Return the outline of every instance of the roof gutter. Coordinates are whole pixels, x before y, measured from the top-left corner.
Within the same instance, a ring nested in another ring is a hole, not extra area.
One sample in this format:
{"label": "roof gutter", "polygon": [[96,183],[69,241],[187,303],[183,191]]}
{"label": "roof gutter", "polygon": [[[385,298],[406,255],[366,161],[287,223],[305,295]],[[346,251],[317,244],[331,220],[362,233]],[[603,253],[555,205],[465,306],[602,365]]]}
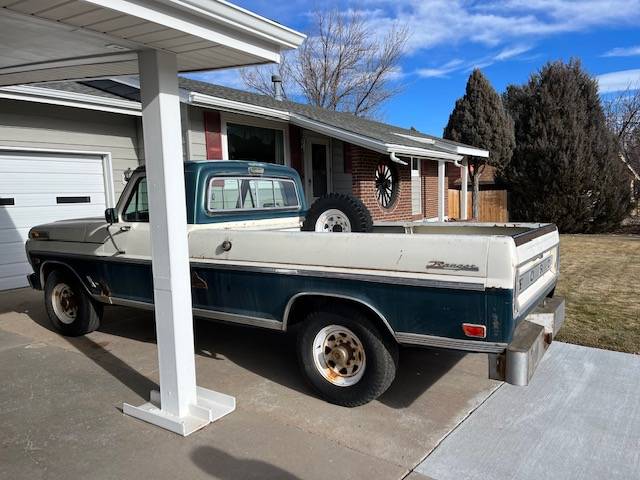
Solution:
{"label": "roof gutter", "polygon": [[254,105],[204,94],[193,92],[189,92],[187,96],[188,103],[198,106],[211,107],[222,110],[236,113],[249,114],[289,121],[291,116],[287,111]]}
{"label": "roof gutter", "polygon": [[12,86],[0,87],[0,98],[27,101],[38,103],[57,105],[114,113],[138,116],[142,116],[141,104],[135,101],[113,98],[101,97],[93,95],[78,93],[39,87],[28,85]]}

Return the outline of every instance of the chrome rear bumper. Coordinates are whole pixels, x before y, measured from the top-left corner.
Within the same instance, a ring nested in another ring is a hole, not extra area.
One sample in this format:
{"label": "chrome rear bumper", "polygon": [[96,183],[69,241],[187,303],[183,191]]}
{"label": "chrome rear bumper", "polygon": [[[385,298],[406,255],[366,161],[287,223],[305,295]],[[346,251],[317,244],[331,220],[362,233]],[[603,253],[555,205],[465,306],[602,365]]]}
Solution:
{"label": "chrome rear bumper", "polygon": [[517,326],[511,342],[503,353],[489,355],[489,378],[504,381],[511,384],[521,386],[528,385],[541,359],[563,324],[565,317],[565,302],[563,297],[557,296],[553,298],[548,298],[521,322]]}

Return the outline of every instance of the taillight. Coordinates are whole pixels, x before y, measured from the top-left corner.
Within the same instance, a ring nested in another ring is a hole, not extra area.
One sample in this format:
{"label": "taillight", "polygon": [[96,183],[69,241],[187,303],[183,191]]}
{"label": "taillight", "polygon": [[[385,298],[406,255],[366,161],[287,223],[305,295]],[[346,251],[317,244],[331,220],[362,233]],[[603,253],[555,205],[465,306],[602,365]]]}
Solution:
{"label": "taillight", "polygon": [[462,326],[464,334],[469,337],[476,338],[486,338],[486,326],[482,325],[475,324],[463,323]]}

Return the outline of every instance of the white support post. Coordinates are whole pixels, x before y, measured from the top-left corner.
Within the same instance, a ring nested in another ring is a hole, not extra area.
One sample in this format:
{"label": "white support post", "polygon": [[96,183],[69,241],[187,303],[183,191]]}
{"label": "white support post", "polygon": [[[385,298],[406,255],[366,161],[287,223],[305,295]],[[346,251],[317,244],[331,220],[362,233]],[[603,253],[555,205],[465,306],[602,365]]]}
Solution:
{"label": "white support post", "polygon": [[183,435],[187,435],[236,409],[234,397],[196,387],[194,343],[187,230],[179,97],[176,56],[170,53],[148,50],[139,53],[139,63],[143,117],[144,145],[150,214],[151,246],[160,385],[160,392],[151,392],[150,402],[139,407],[123,404],[125,413]]}
{"label": "white support post", "polygon": [[467,199],[468,195],[468,165],[465,159],[461,164],[460,171],[461,169],[461,185],[460,208],[460,220],[467,220],[468,218],[467,211],[468,207],[468,203]]}
{"label": "white support post", "polygon": [[438,221],[443,222],[445,219],[445,168],[446,166],[444,161],[439,161],[438,164]]}

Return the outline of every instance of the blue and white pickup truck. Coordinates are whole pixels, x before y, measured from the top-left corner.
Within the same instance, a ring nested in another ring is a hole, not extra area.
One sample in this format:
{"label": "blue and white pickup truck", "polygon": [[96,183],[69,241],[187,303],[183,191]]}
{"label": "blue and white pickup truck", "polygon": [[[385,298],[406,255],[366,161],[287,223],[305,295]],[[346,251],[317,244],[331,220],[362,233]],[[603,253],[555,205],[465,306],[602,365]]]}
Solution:
{"label": "blue and white pickup truck", "polygon": [[[391,385],[398,367],[398,345],[413,345],[489,353],[490,376],[525,385],[563,320],[564,302],[553,295],[559,273],[559,236],[554,224],[415,223],[374,224],[362,204],[351,196],[329,195],[307,209],[299,176],[293,169],[278,165],[233,161],[185,162],[186,198],[194,316],[283,331],[296,329],[300,367],[312,385],[327,401],[353,407],[374,400]],[[107,209],[104,219],[69,220],[33,227],[25,249],[34,271],[29,277],[32,288],[43,289],[47,312],[55,328],[65,335],[82,335],[98,329],[104,305],[153,308],[149,218],[145,169],[140,167],[133,173],[115,209]]]}

